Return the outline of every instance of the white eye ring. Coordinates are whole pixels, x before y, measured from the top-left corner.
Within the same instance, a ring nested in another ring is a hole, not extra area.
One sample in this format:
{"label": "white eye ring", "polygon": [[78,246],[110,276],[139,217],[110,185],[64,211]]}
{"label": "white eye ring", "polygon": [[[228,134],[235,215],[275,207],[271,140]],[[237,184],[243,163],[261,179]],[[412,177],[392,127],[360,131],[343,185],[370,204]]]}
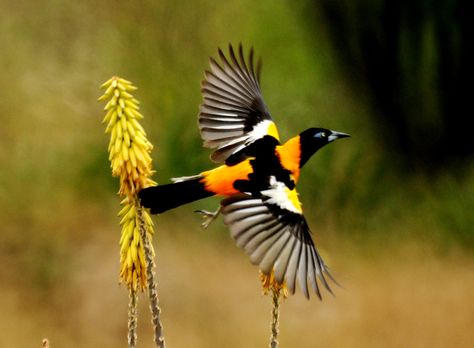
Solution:
{"label": "white eye ring", "polygon": [[324,138],[326,137],[326,133],[325,132],[321,132],[321,137]]}

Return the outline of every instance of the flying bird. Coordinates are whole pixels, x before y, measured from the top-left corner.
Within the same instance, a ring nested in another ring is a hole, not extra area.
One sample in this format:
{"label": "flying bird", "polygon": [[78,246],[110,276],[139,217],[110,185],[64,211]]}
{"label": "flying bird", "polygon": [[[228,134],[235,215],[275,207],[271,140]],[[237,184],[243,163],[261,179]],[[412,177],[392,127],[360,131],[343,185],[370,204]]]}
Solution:
{"label": "flying bird", "polygon": [[221,164],[215,168],[196,175],[174,179],[173,183],[146,188],[139,192],[140,203],[154,214],[159,214],[182,205],[215,195],[224,197],[217,212],[198,211],[206,218],[205,227],[220,213],[239,247],[243,248],[253,264],[257,265],[265,275],[274,272],[275,280],[281,284],[285,282],[290,292],[294,294],[297,280],[302,291],[309,299],[309,285],[321,300],[320,282],[331,293],[327,277],[335,282],[314,244],[296,189],[301,169],[315,152],[335,140],[350,136],[344,133],[322,128],[310,128],[281,144],[277,128],[263,99],[260,86],[261,60],[255,66],[253,48],[245,60],[242,45],[236,51],[230,44],[227,57],[220,48],[218,52],[220,62],[210,57],[210,70],[205,71],[205,77],[201,84],[203,100],[200,106],[198,124],[204,146],[214,150],[210,157],[212,161]]}

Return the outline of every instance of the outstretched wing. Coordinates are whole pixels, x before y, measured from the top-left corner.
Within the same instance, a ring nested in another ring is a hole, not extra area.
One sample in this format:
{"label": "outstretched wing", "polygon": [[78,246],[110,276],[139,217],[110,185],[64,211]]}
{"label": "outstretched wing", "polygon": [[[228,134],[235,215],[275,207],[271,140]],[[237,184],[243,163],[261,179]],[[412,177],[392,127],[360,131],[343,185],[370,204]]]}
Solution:
{"label": "outstretched wing", "polygon": [[262,197],[255,197],[245,194],[241,194],[224,199],[221,204],[225,223],[229,228],[232,236],[236,241],[238,246],[244,249],[253,264],[258,265],[265,274],[269,274],[273,270],[277,281],[282,284],[285,280],[289,291],[294,295],[297,278],[300,288],[309,299],[308,282],[321,300],[321,294],[317,278],[331,294],[332,292],[327,280],[326,276],[335,282],[315,247],[306,221],[302,214],[301,207],[295,190],[289,190],[283,183],[278,183],[268,190],[262,191]]}
{"label": "outstretched wing", "polygon": [[260,62],[254,68],[253,53],[251,48],[247,62],[244,57],[241,43],[237,55],[229,44],[229,59],[218,49],[221,64],[210,57],[210,71],[205,71],[205,79],[201,82],[203,101],[200,107],[199,118],[199,127],[204,146],[215,150],[210,158],[215,162],[224,162],[233,154],[240,151],[256,140],[266,135],[270,135],[279,140],[278,131],[263,100],[259,86]]}

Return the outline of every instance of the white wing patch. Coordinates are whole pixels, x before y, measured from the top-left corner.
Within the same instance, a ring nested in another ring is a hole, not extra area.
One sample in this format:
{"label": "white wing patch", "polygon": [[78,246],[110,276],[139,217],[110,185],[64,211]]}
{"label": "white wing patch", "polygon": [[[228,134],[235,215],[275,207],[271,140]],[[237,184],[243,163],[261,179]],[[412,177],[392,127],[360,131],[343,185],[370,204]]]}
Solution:
{"label": "white wing patch", "polygon": [[269,133],[269,127],[273,125],[273,121],[269,120],[264,120],[254,126],[253,130],[248,133],[249,140],[250,139],[252,139],[252,142],[263,137]]}
{"label": "white wing patch", "polygon": [[261,191],[262,195],[269,198],[265,199],[265,203],[278,206],[279,208],[284,209],[296,214],[302,214],[301,204],[298,199],[296,191],[288,189],[285,183],[281,182],[278,182],[274,176],[270,176],[270,188],[266,190]]}

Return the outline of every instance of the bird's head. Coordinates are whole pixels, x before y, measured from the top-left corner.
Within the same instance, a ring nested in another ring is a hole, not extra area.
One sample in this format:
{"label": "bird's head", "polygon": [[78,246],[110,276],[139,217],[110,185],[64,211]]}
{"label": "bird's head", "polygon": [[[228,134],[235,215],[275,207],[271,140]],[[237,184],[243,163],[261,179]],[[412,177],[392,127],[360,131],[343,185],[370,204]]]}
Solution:
{"label": "bird's head", "polygon": [[341,138],[350,137],[350,135],[348,134],[331,130],[322,128],[310,128],[300,133],[300,142],[301,150],[300,167],[302,167],[316,151],[333,141]]}

